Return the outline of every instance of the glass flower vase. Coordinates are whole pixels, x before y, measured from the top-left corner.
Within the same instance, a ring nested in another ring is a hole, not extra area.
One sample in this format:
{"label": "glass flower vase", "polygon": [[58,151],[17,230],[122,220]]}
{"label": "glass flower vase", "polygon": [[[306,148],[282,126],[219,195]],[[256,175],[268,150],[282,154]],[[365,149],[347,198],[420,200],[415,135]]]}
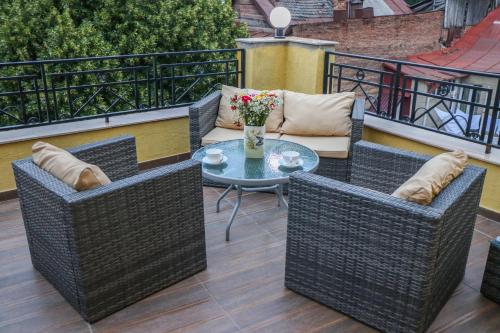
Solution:
{"label": "glass flower vase", "polygon": [[263,158],[264,154],[264,146],[265,130],[265,126],[252,126],[244,125],[244,146],[245,156],[248,158]]}

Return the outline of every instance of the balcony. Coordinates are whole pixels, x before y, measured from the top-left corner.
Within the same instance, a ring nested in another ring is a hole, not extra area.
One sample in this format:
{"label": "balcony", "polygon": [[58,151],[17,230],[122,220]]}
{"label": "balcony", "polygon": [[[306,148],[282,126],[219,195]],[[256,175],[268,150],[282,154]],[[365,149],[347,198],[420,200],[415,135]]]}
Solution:
{"label": "balcony", "polygon": [[[262,89],[279,88],[312,93],[352,90],[365,99],[366,118],[363,136],[365,140],[430,154],[457,147],[464,149],[471,158],[471,163],[488,169],[480,210],[475,226],[464,278],[431,326],[428,332],[495,331],[500,324],[498,314],[500,306],[482,296],[479,291],[491,240],[500,234],[498,191],[500,187],[500,158],[497,127],[500,95],[499,75],[471,73],[478,77],[485,75],[491,83],[480,85],[459,81],[460,72],[453,80],[418,76],[405,71],[422,65],[334,52],[335,43],[300,39],[252,39],[240,41],[240,49],[178,52],[174,53],[0,64],[0,121],[0,173],[5,176],[0,181],[0,239],[0,331],[11,332],[238,332],[371,332],[376,330],[343,314],[284,288],[287,212],[277,206],[276,196],[264,193],[245,194],[231,242],[224,241],[224,230],[234,204],[235,192],[223,199],[220,213],[215,212],[215,203],[222,190],[214,187],[204,187],[205,224],[208,267],[205,271],[174,285],[93,324],[86,323],[61,295],[32,266],[22,217],[10,165],[11,161],[29,156],[31,144],[40,138],[65,148],[122,134],[132,134],[137,138],[139,165],[143,170],[189,158],[189,137],[187,106],[226,84]],[[440,68],[441,73],[458,71]]]}
{"label": "balcony", "polygon": [[[230,196],[222,202],[220,214],[215,212],[215,201],[222,190],[207,187],[204,191],[208,267],[206,271],[149,297],[90,326],[83,321],[79,315],[31,265],[18,200],[5,201],[0,204],[0,261],[3,267],[0,274],[1,318],[0,325],[2,332],[116,332],[235,332],[239,331],[250,332],[376,332],[372,328],[286,289],[283,285],[287,212],[277,207],[277,199],[269,194],[249,194],[245,197],[230,244],[224,241],[224,232],[228,217],[231,212],[234,197]],[[432,325],[429,332],[482,332],[493,331],[499,326],[498,317],[499,306],[480,295],[479,291],[490,239],[500,233],[500,224],[484,217],[478,216],[468,260],[465,278]]]}

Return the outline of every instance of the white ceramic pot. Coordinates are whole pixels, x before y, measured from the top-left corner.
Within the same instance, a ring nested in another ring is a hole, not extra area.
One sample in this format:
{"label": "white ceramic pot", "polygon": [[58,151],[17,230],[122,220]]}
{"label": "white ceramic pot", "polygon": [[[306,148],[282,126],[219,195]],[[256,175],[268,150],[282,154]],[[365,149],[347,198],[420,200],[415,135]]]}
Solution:
{"label": "white ceramic pot", "polygon": [[248,158],[263,158],[264,154],[264,144],[265,130],[265,126],[250,126],[244,125],[244,144],[245,156]]}

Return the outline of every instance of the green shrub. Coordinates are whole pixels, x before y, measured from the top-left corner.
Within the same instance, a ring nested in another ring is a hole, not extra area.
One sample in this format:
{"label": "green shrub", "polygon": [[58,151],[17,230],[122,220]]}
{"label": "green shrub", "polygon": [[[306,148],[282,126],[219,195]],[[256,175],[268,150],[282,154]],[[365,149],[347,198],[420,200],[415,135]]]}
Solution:
{"label": "green shrub", "polygon": [[[248,36],[246,26],[235,23],[236,14],[228,0],[6,0],[0,0],[0,62],[53,59],[191,50],[231,48],[236,47],[235,38]],[[1,92],[19,92],[19,84],[25,92],[42,86],[42,81],[26,79],[20,83],[16,80],[0,81],[0,126],[13,125],[27,120],[37,122],[85,115],[152,107],[149,103],[152,87],[142,83],[137,91],[129,84],[117,85],[101,91],[91,102],[86,104],[87,99],[99,88],[75,89],[71,95],[64,91],[65,86],[94,85],[110,81],[145,80],[147,75],[151,78],[153,73],[120,72],[109,74],[77,74],[68,78],[51,76],[48,88],[55,87],[59,91],[46,95],[27,94],[23,99],[18,95],[1,96]],[[152,67],[152,59],[134,59],[127,60],[84,61],[67,64],[46,65],[46,73],[75,72],[89,70],[146,65]],[[215,81],[207,78],[195,83],[193,79],[187,79],[172,89],[165,87],[165,102],[160,105],[172,104],[171,91],[176,90],[182,98],[179,102],[188,102],[198,98],[213,86]],[[0,67],[0,77],[23,75],[41,75],[39,66]],[[220,59],[229,55],[206,54],[179,57],[159,58],[157,65],[166,63]],[[208,69],[198,66],[181,68],[175,75],[201,73]],[[192,85],[191,92],[184,94],[184,90]],[[222,65],[211,71],[222,71]],[[43,106],[40,114],[38,104]],[[76,114],[81,106],[86,107]]]}

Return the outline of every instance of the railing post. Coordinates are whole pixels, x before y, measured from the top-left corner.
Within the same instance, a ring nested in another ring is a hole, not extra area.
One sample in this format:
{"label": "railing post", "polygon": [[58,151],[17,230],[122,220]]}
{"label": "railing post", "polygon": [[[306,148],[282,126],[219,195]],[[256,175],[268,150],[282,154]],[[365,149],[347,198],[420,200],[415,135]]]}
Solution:
{"label": "railing post", "polygon": [[[163,79],[160,79],[158,85],[160,93],[159,94],[159,105],[163,105],[165,104],[164,99],[165,101],[164,94],[164,88]],[[163,78],[163,70],[166,68],[170,68],[168,67],[160,66],[159,71],[160,78]]]}
{"label": "railing post", "polygon": [[407,79],[408,78],[404,77],[402,83],[401,95],[400,112],[398,118],[400,120],[405,120],[407,121],[409,119],[404,119],[404,115],[403,115],[405,103],[405,99],[406,87]]}
{"label": "railing post", "polygon": [[329,51],[325,51],[324,60],[324,64],[323,83],[323,94],[327,94],[328,92],[328,82],[330,63],[330,55]]}
{"label": "railing post", "polygon": [[381,101],[383,93],[384,85],[384,74],[380,72],[379,76],[378,95],[377,100],[377,104],[375,112],[379,116],[381,112],[380,107],[381,109]]}
{"label": "railing post", "polygon": [[225,84],[228,85],[229,83],[229,62],[226,61],[225,64]]}
{"label": "railing post", "polygon": [[488,123],[488,119],[490,115],[490,111],[492,99],[492,93],[491,89],[490,89],[487,94],[486,106],[484,114],[483,122],[481,126],[480,141],[484,141],[485,139],[486,132]]}
{"label": "railing post", "polygon": [[175,66],[172,66],[171,69],[171,105],[175,105],[176,103],[176,93],[175,74]]}
{"label": "railing post", "polygon": [[[341,91],[342,79],[343,69],[342,65],[338,65],[339,70],[338,74],[337,83],[337,92],[340,93]],[[334,69],[332,67],[332,74]]]}
{"label": "railing post", "polygon": [[139,98],[138,85],[138,79],[137,72],[136,68],[133,69],[134,85],[134,98],[136,110],[139,110],[140,106]]}
{"label": "railing post", "polygon": [[65,76],[65,85],[67,93],[68,102],[68,106],[71,118],[75,117],[74,116],[73,101],[74,100],[72,100],[70,84],[68,77],[70,76],[66,75]]}
{"label": "railing post", "polygon": [[245,82],[246,78],[246,51],[245,49],[241,49],[241,81],[240,86],[241,88],[245,88],[246,84]]}
{"label": "railing post", "polygon": [[500,108],[500,79],[497,80],[497,85],[495,97],[493,106],[492,117],[490,124],[490,128],[489,131],[485,154],[490,154],[491,153],[492,145],[495,133],[496,126],[499,108]]}
{"label": "railing post", "polygon": [[391,112],[391,119],[393,119],[396,117],[397,111],[398,106],[399,90],[401,75],[402,65],[401,63],[397,63],[396,74],[394,82],[393,91],[393,99],[390,112]]}
{"label": "railing post", "polygon": [[413,92],[414,92],[412,96],[412,104],[410,112],[410,123],[414,123],[415,119],[416,101],[417,103],[419,84],[419,79],[417,78],[415,78]]}
{"label": "railing post", "polygon": [[40,64],[40,74],[43,84],[44,93],[46,108],[46,113],[47,119],[49,123],[51,122],[51,118],[50,101],[47,83],[47,79],[46,75],[45,66],[44,64]]}
{"label": "railing post", "polygon": [[40,91],[38,83],[38,78],[36,75],[33,79],[33,85],[36,93],[37,111],[38,122],[42,122],[42,109],[40,95]]}
{"label": "railing post", "polygon": [[22,86],[22,82],[20,78],[17,78],[18,89],[20,101],[20,107],[21,111],[22,119],[23,124],[27,124],[28,122],[25,105],[24,94]]}
{"label": "railing post", "polygon": [[158,108],[159,108],[159,102],[158,97],[159,99],[158,89],[157,70],[157,58],[155,55],[153,58],[153,75],[154,85],[154,89],[155,99],[154,97],[155,103],[155,107]]}
{"label": "railing post", "polygon": [[470,136],[470,132],[473,115],[475,107],[477,93],[477,89],[475,87],[472,92],[471,101],[474,104],[470,105],[469,112],[467,120],[466,129],[466,134],[465,132],[466,137],[469,137]]}
{"label": "railing post", "polygon": [[51,76],[51,86],[52,94],[53,98],[54,108],[53,112],[54,120],[58,120],[59,119],[58,106],[56,89],[55,82],[54,80],[55,76]]}
{"label": "railing post", "polygon": [[147,69],[146,74],[147,89],[148,99],[148,107],[151,108],[152,104],[151,87],[150,75],[150,71],[148,70]]}

